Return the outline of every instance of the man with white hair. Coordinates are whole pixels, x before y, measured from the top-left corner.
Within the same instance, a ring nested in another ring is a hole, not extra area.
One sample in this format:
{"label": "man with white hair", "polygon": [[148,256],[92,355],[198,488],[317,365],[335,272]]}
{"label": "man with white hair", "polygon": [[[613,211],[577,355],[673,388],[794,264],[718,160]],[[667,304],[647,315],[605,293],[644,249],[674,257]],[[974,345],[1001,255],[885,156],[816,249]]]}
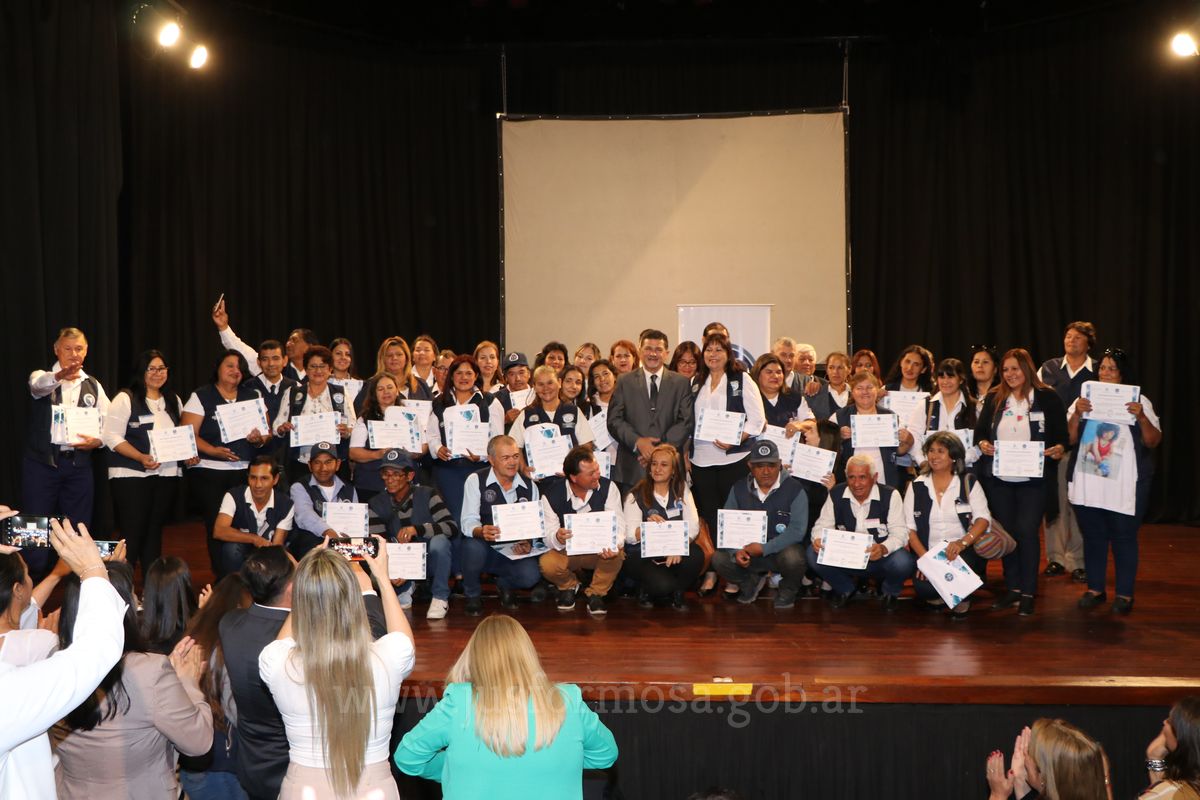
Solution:
{"label": "man with white hair", "polygon": [[[878,484],[874,463],[870,457],[859,454],[851,457],[846,464],[846,482],[837,485],[831,490],[813,529],[808,561],[821,578],[832,586],[834,594],[830,601],[831,607],[840,608],[846,605],[856,591],[858,580],[865,576],[882,580],[882,607],[889,612],[898,606],[898,596],[907,580],[915,573],[915,561],[906,547],[908,535],[900,492],[891,487]],[[873,541],[869,547],[869,560],[866,568],[862,570],[822,565],[818,560],[825,530],[843,530],[870,533]]]}

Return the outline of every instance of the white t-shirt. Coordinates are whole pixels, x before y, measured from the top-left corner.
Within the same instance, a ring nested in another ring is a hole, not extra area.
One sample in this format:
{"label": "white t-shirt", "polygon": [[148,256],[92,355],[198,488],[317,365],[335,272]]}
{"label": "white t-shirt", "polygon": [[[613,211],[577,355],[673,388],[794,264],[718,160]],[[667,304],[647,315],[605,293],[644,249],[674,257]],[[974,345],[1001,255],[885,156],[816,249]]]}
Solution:
{"label": "white t-shirt", "polygon": [[[1071,503],[1133,516],[1136,512],[1136,492],[1138,476],[1137,456],[1131,426],[1101,422],[1094,420],[1082,420],[1074,473],[1069,477],[1068,498]],[[1154,427],[1161,430],[1160,422],[1150,400],[1143,395],[1140,399],[1146,416]],[[1074,413],[1076,403],[1072,403],[1067,416]]]}
{"label": "white t-shirt", "polygon": [[[321,741],[321,726],[312,716],[304,683],[304,671],[297,658],[289,658],[297,647],[294,639],[287,638],[269,643],[261,652],[259,658],[259,674],[271,692],[285,725],[289,746],[289,761],[306,767],[329,768]],[[386,635],[371,644],[371,664],[374,686],[376,711],[367,742],[364,763],[368,765],[387,761],[389,757],[389,742],[395,710],[402,682],[413,670],[415,659],[413,642],[406,634],[395,632]]]}

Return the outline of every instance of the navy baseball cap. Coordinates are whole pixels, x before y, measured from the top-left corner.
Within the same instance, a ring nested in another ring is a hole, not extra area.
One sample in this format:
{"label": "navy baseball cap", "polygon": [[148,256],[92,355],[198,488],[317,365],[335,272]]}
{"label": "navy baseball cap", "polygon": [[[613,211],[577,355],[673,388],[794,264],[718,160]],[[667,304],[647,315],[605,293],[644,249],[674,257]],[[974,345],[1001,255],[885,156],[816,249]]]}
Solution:
{"label": "navy baseball cap", "polygon": [[747,462],[751,464],[760,463],[781,463],[781,458],[777,446],[773,441],[767,440],[761,440],[755,443]]}
{"label": "navy baseball cap", "polygon": [[382,458],[380,468],[381,470],[390,469],[411,471],[415,471],[415,465],[409,453],[403,450],[394,448],[386,450]]}
{"label": "navy baseball cap", "polygon": [[311,446],[309,450],[309,461],[322,453],[327,454],[336,459],[338,458],[337,448],[334,444],[327,442],[320,442]]}
{"label": "navy baseball cap", "polygon": [[518,351],[513,351],[506,355],[503,362],[502,367],[506,372],[508,368],[520,366],[528,367],[529,365],[525,354]]}

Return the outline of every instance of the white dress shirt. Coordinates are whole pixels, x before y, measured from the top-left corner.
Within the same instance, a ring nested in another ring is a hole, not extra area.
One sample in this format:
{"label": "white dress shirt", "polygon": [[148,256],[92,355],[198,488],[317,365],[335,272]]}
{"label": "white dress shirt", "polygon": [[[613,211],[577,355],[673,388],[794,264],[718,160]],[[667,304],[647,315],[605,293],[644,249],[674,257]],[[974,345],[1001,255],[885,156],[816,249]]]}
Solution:
{"label": "white dress shirt", "polygon": [[[120,392],[110,403],[102,423],[102,440],[108,449],[115,452],[120,443],[126,442],[124,438],[131,413],[131,404],[130,395],[126,392]],[[168,462],[153,470],[138,470],[125,467],[108,467],[108,475],[109,479],[130,477],[141,478],[151,476],[176,477],[180,475],[181,471],[179,462]],[[173,428],[175,424],[166,411],[165,398],[161,397],[156,400],[146,398],[146,404],[150,414],[139,421],[144,426],[148,424],[159,430]],[[180,400],[176,397],[177,405]]]}
{"label": "white dress shirt", "polygon": [[[746,420],[742,431],[752,438],[763,432],[766,423],[761,396],[757,386],[747,373],[738,373],[735,377],[741,392]],[[714,443],[695,440],[691,463],[695,466],[703,467],[720,466],[735,463],[749,456],[749,451],[730,453],[720,449]],[[698,429],[701,408],[723,411],[727,410],[727,398],[728,376],[723,373],[718,384],[714,390],[709,380],[705,380],[699,389],[695,399],[695,423]],[[726,442],[730,445],[739,445],[741,442]]]}
{"label": "white dress shirt", "polygon": [[[957,506],[961,489],[961,477],[955,476],[950,482],[940,501],[932,482],[932,475],[926,474],[916,479],[914,483],[924,483],[932,501],[929,517],[929,550],[934,550],[944,541],[954,541],[963,537],[968,530],[962,525]],[[985,519],[990,523],[991,517],[985,494],[979,481],[974,481],[968,499],[972,520]],[[914,494],[911,486],[903,502],[905,522],[910,531],[917,531]]]}
{"label": "white dress shirt", "polygon": [[[689,538],[694,541],[699,533],[699,515],[691,491],[685,487],[683,496],[681,509],[672,509],[669,505],[669,496],[655,493],[655,498],[661,507],[668,512],[668,522],[683,521],[687,523]],[[643,522],[643,512],[632,491],[626,499],[624,509],[626,543],[633,544],[640,541],[640,529]]]}
{"label": "white dress shirt", "polygon": [[[547,533],[544,540],[548,547],[561,551],[565,550],[565,544],[559,542],[557,532],[561,527],[565,527],[551,505],[547,496],[543,495],[542,500],[546,521]],[[603,510],[616,512],[618,543],[624,542],[626,537],[626,522],[621,503],[619,491],[615,483],[610,482],[608,494]],[[591,513],[589,502],[595,490],[588,490],[581,499],[572,491],[570,481],[564,481],[557,489],[567,492],[571,507],[575,513]]]}
{"label": "white dress shirt", "polygon": [[[888,508],[887,537],[883,544],[888,555],[906,546],[908,542],[908,533],[900,491],[892,491]],[[876,484],[866,500],[860,503],[847,488],[845,496],[849,503],[856,520],[855,531],[869,531],[873,526],[867,526],[871,503],[881,499],[880,486]],[[822,537],[821,532],[825,529],[834,529],[836,526],[833,493],[829,494],[812,531],[813,540],[820,541]]]}

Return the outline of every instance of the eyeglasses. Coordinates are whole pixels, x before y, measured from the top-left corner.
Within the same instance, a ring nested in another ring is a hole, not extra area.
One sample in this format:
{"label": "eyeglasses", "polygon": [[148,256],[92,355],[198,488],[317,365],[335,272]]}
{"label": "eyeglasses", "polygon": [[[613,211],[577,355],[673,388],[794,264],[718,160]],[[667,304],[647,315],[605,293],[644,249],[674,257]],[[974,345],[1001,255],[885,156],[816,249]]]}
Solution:
{"label": "eyeglasses", "polygon": [[315,362],[310,362],[306,369],[306,371],[310,372],[314,371],[327,370],[330,368],[328,364],[319,363]]}
{"label": "eyeglasses", "polygon": [[168,371],[168,367],[164,366],[158,367],[148,367],[146,370],[147,373],[164,373]]}

